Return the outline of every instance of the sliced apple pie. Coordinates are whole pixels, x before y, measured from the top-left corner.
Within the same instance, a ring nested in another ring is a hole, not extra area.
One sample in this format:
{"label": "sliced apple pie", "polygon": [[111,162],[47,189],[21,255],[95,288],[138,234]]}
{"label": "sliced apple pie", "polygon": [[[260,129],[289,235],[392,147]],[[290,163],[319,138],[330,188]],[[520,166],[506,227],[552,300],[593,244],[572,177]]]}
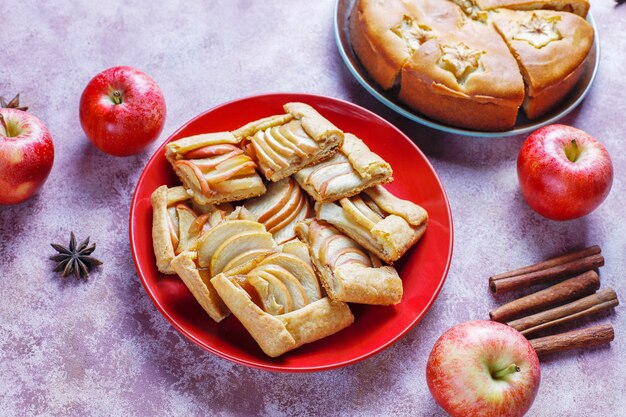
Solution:
{"label": "sliced apple pie", "polygon": [[329,202],[357,194],[363,189],[392,181],[392,170],[389,164],[371,150],[358,138],[354,134],[345,133],[343,144],[338,152],[330,158],[311,166],[302,169],[294,174],[294,177],[303,188],[318,202]]}
{"label": "sliced apple pie", "polygon": [[255,215],[258,222],[264,224],[267,230],[272,233],[275,241],[280,244],[295,238],[294,226],[298,222],[314,215],[311,205],[306,194],[292,177],[290,177],[279,181],[270,183],[267,188],[267,192],[263,195],[250,200],[245,203],[245,208]]}
{"label": "sliced apple pie", "polygon": [[347,304],[340,302],[333,302],[327,297],[323,297],[313,268],[307,253],[298,249],[298,243],[288,245],[294,253],[280,252],[272,254],[237,274],[221,273],[210,281],[223,301],[249,332],[268,356],[275,357],[300,346],[323,338],[339,331],[353,323],[354,318]]}
{"label": "sliced apple pie", "polygon": [[246,151],[258,164],[261,171],[268,180],[278,181],[289,176],[304,167],[313,164],[334,154],[343,142],[343,133],[308,104],[294,102],[285,104],[284,109],[287,114],[268,117],[250,123],[232,132],[238,140],[247,140]]}
{"label": "sliced apple pie", "polygon": [[403,291],[402,282],[396,270],[390,266],[383,266],[379,258],[365,249],[356,242],[325,221],[313,219],[300,222],[296,227],[296,235],[308,245],[312,261],[321,278],[322,283],[330,299],[334,301],[381,305],[387,305],[398,304],[401,300]]}
{"label": "sliced apple pie", "polygon": [[328,222],[388,263],[392,263],[401,257],[408,249],[420,239],[426,229],[428,221],[428,214],[423,208],[409,201],[397,198],[382,186],[377,186],[364,190],[361,194],[348,198],[343,198],[337,202],[320,204],[316,206],[317,218]]}
{"label": "sliced apple pie", "polygon": [[221,132],[191,136],[177,140],[166,145],[166,157],[173,167],[176,173],[194,200],[201,204],[212,204],[240,200],[261,195],[266,190],[262,180],[256,171],[257,164],[238,147],[240,141],[228,132]]}
{"label": "sliced apple pie", "polygon": [[589,0],[459,0],[473,3],[482,10],[491,11],[500,8],[505,8],[515,10],[553,10],[574,13],[585,18],[589,10],[590,6]]}
{"label": "sliced apple pie", "polygon": [[204,206],[192,202],[191,197],[182,186],[170,188],[164,185],[156,189],[151,196],[151,200],[153,208],[153,224],[152,229],[153,247],[157,263],[157,267],[160,272],[166,274],[175,274],[170,264],[176,255],[184,251],[192,250],[199,236],[205,231],[222,221],[228,212],[233,210],[229,207],[208,205]]}

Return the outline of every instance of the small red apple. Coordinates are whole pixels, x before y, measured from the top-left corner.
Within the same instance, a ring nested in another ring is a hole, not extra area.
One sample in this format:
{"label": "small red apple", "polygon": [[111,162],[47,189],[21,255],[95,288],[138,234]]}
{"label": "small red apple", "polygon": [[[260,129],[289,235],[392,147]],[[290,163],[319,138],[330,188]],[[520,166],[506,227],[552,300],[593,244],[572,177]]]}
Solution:
{"label": "small red apple", "polygon": [[162,93],[156,82],[148,75],[134,68],[125,66],[121,66],[108,69],[95,76],[88,84],[83,92],[80,102],[80,119],[84,132],[96,147],[109,154],[116,156],[126,156],[135,154],[140,152],[157,139],[163,129],[166,113],[165,101]]}
{"label": "small red apple", "polygon": [[584,131],[566,125],[550,125],[537,130],[529,136],[522,146],[517,161],[518,178],[523,196],[531,208],[543,216],[553,220],[568,220],[583,216],[591,212],[603,202],[609,193],[613,179],[613,167],[608,152],[602,144]]}
{"label": "small red apple", "polygon": [[[54,154],[54,146],[49,132],[43,122],[28,112],[15,108],[0,108],[0,205],[18,204],[30,198],[39,190],[46,180],[53,166]],[[17,103],[18,96],[8,104]],[[3,98],[1,103],[5,104]]]}
{"label": "small red apple", "polygon": [[511,327],[497,322],[476,320],[468,322],[452,327],[439,338],[433,348],[428,360],[426,374],[428,386],[436,402],[453,417],[521,417],[528,411],[536,396],[540,381],[540,367],[537,354],[523,335]]}

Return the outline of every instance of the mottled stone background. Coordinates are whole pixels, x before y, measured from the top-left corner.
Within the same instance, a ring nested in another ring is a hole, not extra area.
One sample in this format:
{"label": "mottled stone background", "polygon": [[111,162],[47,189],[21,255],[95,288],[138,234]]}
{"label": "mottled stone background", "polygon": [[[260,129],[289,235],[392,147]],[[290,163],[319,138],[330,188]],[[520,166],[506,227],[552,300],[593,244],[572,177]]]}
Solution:
{"label": "mottled stone background", "polygon": [[[616,176],[611,195],[597,211],[583,219],[562,223],[548,221],[529,211],[518,190],[514,159],[524,138],[480,139],[447,135],[413,124],[383,107],[353,80],[337,53],[332,26],[334,1],[256,1],[135,1],[107,0],[102,2],[6,0],[0,2],[0,92],[7,96],[19,91],[34,113],[46,122],[55,140],[56,156],[53,172],[39,196],[19,206],[0,208],[0,416],[50,416],[340,415],[377,415],[443,416],[443,412],[430,397],[424,378],[426,358],[437,337],[454,323],[483,317],[497,303],[486,287],[487,276],[583,245],[600,243],[608,263],[602,270],[603,287],[615,287],[620,295],[626,294],[625,152],[624,147],[626,103],[626,5],[617,8],[610,0],[594,0],[592,8],[602,41],[602,64],[595,86],[585,102],[563,122],[585,129],[603,141],[613,158]],[[151,74],[164,90],[169,114],[161,141],[190,118],[214,105],[247,95],[283,91],[306,92],[344,98],[377,112],[407,133],[429,157],[441,177],[451,200],[456,234],[453,264],[442,293],[424,320],[396,344],[375,357],[345,368],[317,374],[274,374],[242,367],[208,354],[178,334],[154,307],[137,278],[129,249],[127,224],[131,196],[142,168],[159,143],[140,155],[128,158],[112,158],[94,149],[83,135],[78,118],[78,98],[89,79],[104,68],[122,64],[135,66]],[[626,390],[626,318],[621,307],[593,322],[613,322],[618,339],[609,347],[563,354],[543,362],[543,380],[531,416],[626,416],[623,394]],[[81,237],[89,235],[99,244],[96,253],[106,264],[86,282],[64,281],[52,272],[50,241],[65,241],[72,229]]]}

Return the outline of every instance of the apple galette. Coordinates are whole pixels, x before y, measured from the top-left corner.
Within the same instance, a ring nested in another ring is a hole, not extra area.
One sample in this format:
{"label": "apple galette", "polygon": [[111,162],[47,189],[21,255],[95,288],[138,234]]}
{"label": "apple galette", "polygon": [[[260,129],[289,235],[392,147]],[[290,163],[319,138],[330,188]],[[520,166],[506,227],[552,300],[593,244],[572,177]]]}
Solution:
{"label": "apple galette", "polygon": [[288,103],[283,106],[286,114],[268,117],[248,124],[234,131],[234,136],[239,140],[244,140],[248,142],[246,150],[258,164],[261,171],[268,180],[278,181],[289,176],[304,167],[313,164],[334,154],[342,144],[344,135],[341,131],[309,105],[302,103]]}
{"label": "apple galette", "polygon": [[151,200],[153,208],[153,221],[152,230],[153,244],[158,270],[165,274],[175,274],[170,264],[176,255],[187,250],[192,250],[199,236],[205,231],[220,222],[232,208],[227,206],[199,205],[191,201],[191,197],[182,186],[170,188],[164,185],[156,189],[151,196]]}
{"label": "apple galette", "polygon": [[300,222],[296,227],[296,233],[299,238],[308,245],[311,258],[326,291],[331,300],[364,304],[385,305],[398,304],[401,300],[403,291],[402,282],[396,270],[390,266],[383,266],[379,258],[365,249],[356,242],[325,221],[313,219]]}
{"label": "apple galette", "polygon": [[177,175],[193,199],[200,204],[212,204],[239,200],[257,196],[263,194],[266,190],[262,180],[256,171],[257,164],[239,148],[239,140],[230,132],[220,132],[198,135],[179,139],[166,145],[166,157],[173,167]]}
{"label": "apple galette", "polygon": [[306,194],[294,179],[290,177],[279,181],[268,184],[266,194],[247,201],[245,204],[246,209],[256,216],[258,222],[262,223],[273,236],[275,241],[280,244],[295,238],[294,226],[298,222],[306,218],[313,216],[313,211]]}
{"label": "apple galette", "polygon": [[294,177],[303,188],[318,202],[329,202],[357,194],[363,189],[392,181],[392,170],[388,163],[379,156],[371,151],[361,140],[352,134],[345,133],[343,145],[335,155],[328,159],[302,169],[294,174]]}
{"label": "apple galette", "polygon": [[222,273],[213,278],[211,282],[225,303],[258,343],[261,348],[268,356],[275,357],[300,346],[323,338],[339,331],[353,323],[354,318],[347,304],[340,302],[333,302],[327,297],[322,296],[316,275],[306,252],[297,251],[301,256],[283,252],[274,253],[250,266],[248,270],[236,275]]}
{"label": "apple galette", "polygon": [[357,0],[349,20],[351,45],[367,72],[383,89],[397,92],[399,100],[427,116],[451,125],[478,130],[505,130],[514,127],[521,106],[529,119],[540,117],[555,107],[572,89],[580,78],[594,38],[593,28],[583,19],[589,8],[588,0]]}
{"label": "apple galette", "polygon": [[400,258],[412,245],[416,243],[426,230],[428,219],[426,211],[421,207],[409,201],[400,199],[393,195],[382,186],[365,189],[361,194],[348,198],[343,198],[337,202],[320,204],[316,205],[316,217],[333,225],[367,249],[375,254],[386,262],[391,263]]}

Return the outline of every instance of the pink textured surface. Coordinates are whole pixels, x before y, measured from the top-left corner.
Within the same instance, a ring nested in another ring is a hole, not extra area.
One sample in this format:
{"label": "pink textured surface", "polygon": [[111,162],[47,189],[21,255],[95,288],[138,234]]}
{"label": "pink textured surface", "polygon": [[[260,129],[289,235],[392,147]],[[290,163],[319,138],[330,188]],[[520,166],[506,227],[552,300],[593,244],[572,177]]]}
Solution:
{"label": "pink textured surface", "polygon": [[[377,103],[350,76],[337,53],[332,32],[333,1],[298,2],[281,0],[123,2],[119,0],[103,2],[1,2],[3,40],[0,90],[5,96],[21,90],[32,111],[47,123],[55,141],[56,159],[52,173],[39,196],[19,206],[0,209],[0,415],[13,416],[271,415],[338,414],[444,416],[444,412],[431,400],[423,374],[428,354],[437,337],[456,322],[487,317],[487,311],[501,301],[488,293],[487,276],[587,244],[601,244],[608,264],[601,271],[603,286],[625,293],[626,224],[623,220],[626,160],[623,145],[626,87],[623,76],[626,6],[616,7],[608,0],[594,2],[592,8],[602,42],[602,64],[596,84],[585,102],[562,122],[584,129],[602,140],[614,159],[616,176],[611,194],[599,209],[584,219],[558,224],[531,213],[518,191],[514,162],[524,137],[493,140],[449,136],[406,121]],[[449,277],[437,301],[423,321],[404,338],[381,354],[350,367],[317,374],[285,375],[247,369],[208,354],[179,335],[156,310],[138,281],[128,246],[128,210],[135,183],[157,142],[142,155],[128,158],[112,158],[94,149],[83,135],[78,118],[78,99],[90,77],[113,65],[133,65],[147,72],[162,86],[169,110],[162,140],[184,122],[209,107],[241,96],[280,91],[310,92],[347,99],[381,114],[408,134],[429,157],[447,187],[455,221],[455,253]],[[611,346],[557,355],[543,362],[541,387],[530,416],[624,416],[626,406],[618,395],[626,390],[625,316],[620,308],[592,322],[613,322],[618,336]],[[70,229],[99,243],[95,254],[106,263],[88,282],[65,281],[52,272],[50,241],[66,242]]]}

